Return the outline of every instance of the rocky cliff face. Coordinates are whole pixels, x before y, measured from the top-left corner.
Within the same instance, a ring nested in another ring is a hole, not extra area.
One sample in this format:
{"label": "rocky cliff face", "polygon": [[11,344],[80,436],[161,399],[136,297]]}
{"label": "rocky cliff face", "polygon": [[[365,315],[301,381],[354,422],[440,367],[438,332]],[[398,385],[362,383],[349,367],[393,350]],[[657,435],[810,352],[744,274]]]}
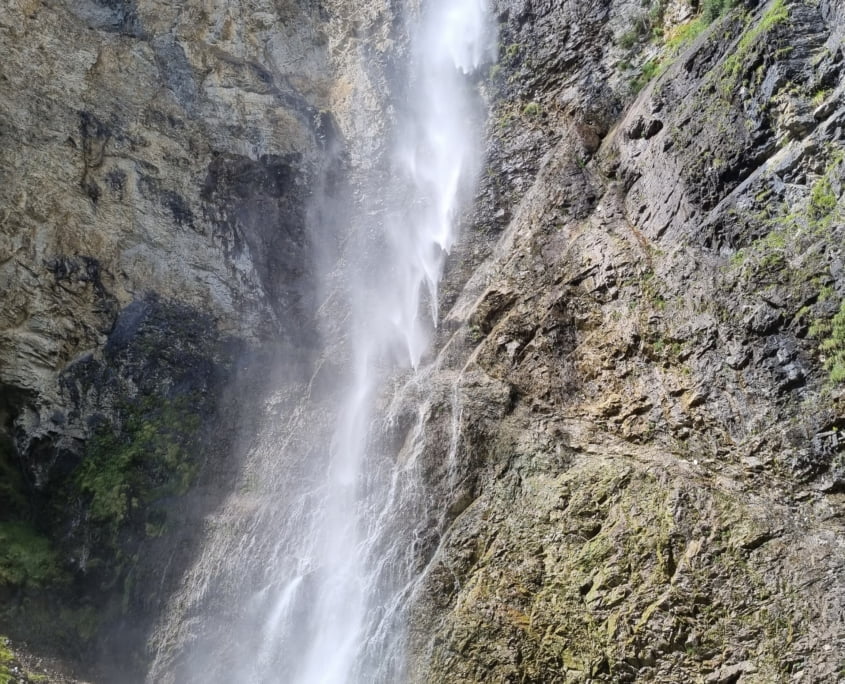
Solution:
{"label": "rocky cliff face", "polygon": [[[307,374],[317,348],[315,265],[333,256],[336,245],[316,229],[315,196],[323,210],[342,194],[351,169],[378,155],[386,89],[384,76],[393,23],[389,9],[374,3],[249,2],[237,3],[72,0],[45,3],[13,0],[0,8],[0,141],[0,289],[0,516],[0,597],[3,601],[0,630],[51,651],[80,652],[88,662],[111,661],[117,669],[110,677],[125,681],[144,668],[145,631],[199,541],[203,518],[229,489],[240,435],[247,435],[253,400],[260,396],[273,358],[286,358],[279,383]],[[366,48],[368,71],[359,54]]]}
{"label": "rocky cliff face", "polygon": [[618,2],[499,2],[502,37],[500,63],[490,78],[496,93],[487,172],[477,205],[473,236],[453,264],[453,279],[467,279],[447,317],[436,387],[452,387],[427,418],[432,464],[447,460],[437,449],[452,428],[442,414],[461,416],[457,485],[441,491],[452,509],[417,595],[413,678],[418,681],[586,682],[591,681],[833,681],[842,676],[843,608],[843,395],[841,387],[843,272],[843,14],[837,3],[775,2],[728,6]]}
{"label": "rocky cliff face", "polygon": [[[491,101],[487,165],[463,243],[451,257],[441,310],[447,311],[426,396],[424,428],[411,448],[424,454],[426,482],[442,505],[420,554],[421,579],[412,606],[411,680],[436,682],[833,681],[842,676],[845,610],[843,527],[845,326],[843,259],[843,9],[833,0],[752,2],[498,0],[499,58],[483,85]],[[313,270],[339,253],[315,207],[341,201],[377,157],[389,124],[388,80],[403,49],[398,8],[371,1],[129,2],[8,0],[0,11],[0,175],[0,538],[0,629],[40,650],[81,652],[84,661],[113,666],[103,681],[127,681],[145,669],[146,630],[196,551],[196,533],[233,481],[234,458],[266,386],[309,378],[321,332]],[[297,360],[269,379],[261,374],[280,353]]]}

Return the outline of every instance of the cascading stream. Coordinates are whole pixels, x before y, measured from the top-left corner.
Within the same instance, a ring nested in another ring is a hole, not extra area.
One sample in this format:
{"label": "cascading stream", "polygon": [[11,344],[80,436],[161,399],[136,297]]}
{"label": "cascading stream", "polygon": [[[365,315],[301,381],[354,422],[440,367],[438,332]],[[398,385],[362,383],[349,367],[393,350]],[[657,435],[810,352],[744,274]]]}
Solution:
{"label": "cascading stream", "polygon": [[[437,322],[437,290],[446,256],[455,241],[458,213],[475,178],[478,161],[478,132],[471,127],[477,119],[469,76],[490,56],[490,26],[484,0],[433,0],[422,8],[421,22],[412,34],[412,65],[407,107],[398,132],[394,163],[397,186],[387,191],[407,204],[389,211],[383,228],[388,248],[384,274],[363,283],[362,296],[353,301],[353,344],[355,363],[353,382],[342,405],[340,425],[331,445],[330,488],[316,535],[323,538],[320,552],[321,581],[313,618],[318,626],[299,679],[302,683],[342,684],[356,671],[360,681],[375,681],[379,670],[385,679],[397,675],[382,663],[371,664],[358,653],[366,640],[396,639],[397,634],[379,634],[376,615],[396,622],[388,606],[393,598],[384,591],[382,560],[374,554],[384,530],[384,515],[396,502],[396,474],[378,472],[395,467],[368,458],[373,395],[385,380],[385,359],[395,359],[416,369],[428,344],[428,329]],[[370,644],[375,656],[393,663],[398,657],[384,652],[391,644]],[[430,321],[419,312],[423,296],[431,303]],[[389,579],[394,591],[409,578],[396,576]]]}
{"label": "cascading stream", "polygon": [[[221,626],[220,631],[230,630],[238,649],[223,672],[215,675],[216,646],[194,645],[188,657],[191,681],[259,683],[334,684],[402,681],[403,610],[416,561],[410,539],[393,537],[414,533],[414,515],[421,511],[423,494],[411,466],[398,464],[395,453],[385,453],[373,432],[375,403],[391,375],[404,368],[417,373],[437,319],[438,286],[447,254],[455,242],[459,211],[469,198],[479,168],[481,111],[472,76],[492,55],[495,40],[485,0],[427,0],[411,30],[411,63],[393,147],[390,187],[382,188],[383,197],[364,199],[362,210],[383,205],[382,222],[366,231],[375,237],[346,257],[353,274],[348,285],[350,367],[340,374],[346,380],[337,393],[337,414],[327,460],[306,460],[298,472],[259,472],[261,481],[277,484],[233,549],[231,539],[206,552],[188,582],[195,585],[193,602],[213,602],[210,575],[243,596],[237,624]],[[281,445],[267,444],[256,468],[272,470],[287,460],[274,458]],[[260,588],[252,590],[239,586],[242,577],[259,577]],[[365,268],[378,253],[378,269]],[[219,564],[234,557],[229,568],[221,570]],[[431,314],[421,313],[427,299]],[[307,434],[308,425],[293,427]]]}

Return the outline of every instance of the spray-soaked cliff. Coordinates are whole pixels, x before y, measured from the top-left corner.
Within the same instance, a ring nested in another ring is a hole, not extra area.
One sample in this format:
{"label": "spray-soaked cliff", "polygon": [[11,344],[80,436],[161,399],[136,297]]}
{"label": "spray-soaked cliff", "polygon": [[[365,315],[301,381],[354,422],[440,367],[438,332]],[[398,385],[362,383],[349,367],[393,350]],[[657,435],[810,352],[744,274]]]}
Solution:
{"label": "spray-soaked cliff", "polygon": [[[431,504],[418,509],[425,534],[407,542],[420,580],[409,591],[409,679],[416,681],[699,681],[714,682],[837,681],[843,666],[843,319],[843,13],[835,2],[634,2],[497,2],[498,61],[478,83],[491,102],[482,184],[447,263],[437,344],[425,375],[381,399],[393,459],[416,463]],[[396,120],[389,93],[408,46],[399,10],[379,3],[33,3],[14,0],[0,9],[0,141],[0,304],[2,619],[1,632],[29,641],[29,651],[78,654],[88,667],[107,660],[127,678],[147,672],[149,631],[199,550],[202,529],[242,474],[239,467],[271,388],[284,394],[272,408],[283,416],[303,388],[320,390],[318,367],[332,362],[321,312],[312,274],[343,251],[333,236],[314,232],[313,194],[341,206],[354,194]],[[292,359],[271,378],[263,371],[279,358]]]}

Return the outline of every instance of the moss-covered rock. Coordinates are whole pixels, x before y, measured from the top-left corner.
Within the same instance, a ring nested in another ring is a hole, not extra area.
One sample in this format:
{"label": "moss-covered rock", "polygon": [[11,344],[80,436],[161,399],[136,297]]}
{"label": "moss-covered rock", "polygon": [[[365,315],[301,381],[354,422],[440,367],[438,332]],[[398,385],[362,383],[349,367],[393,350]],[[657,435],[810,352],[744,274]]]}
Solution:
{"label": "moss-covered rock", "polygon": [[[462,536],[450,539],[443,554],[454,576],[433,572],[426,591],[453,598],[445,612],[435,611],[432,624],[417,635],[419,652],[426,653],[426,678],[432,681],[632,682],[644,677],[662,681],[695,681],[729,662],[741,662],[762,681],[784,681],[813,646],[812,624],[817,624],[821,614],[799,599],[802,580],[776,559],[790,558],[795,563],[805,551],[782,539],[791,523],[788,509],[772,510],[761,496],[740,501],[707,478],[697,479],[657,461],[651,467],[628,460],[593,457],[576,461],[570,470],[556,477],[540,475],[523,479],[505,506],[493,496],[482,496],[466,514]],[[475,553],[461,553],[468,525]]]}
{"label": "moss-covered rock", "polygon": [[40,534],[29,525],[23,522],[2,522],[0,526],[0,586],[7,588],[39,588],[67,581],[68,577],[60,556],[49,539]]}

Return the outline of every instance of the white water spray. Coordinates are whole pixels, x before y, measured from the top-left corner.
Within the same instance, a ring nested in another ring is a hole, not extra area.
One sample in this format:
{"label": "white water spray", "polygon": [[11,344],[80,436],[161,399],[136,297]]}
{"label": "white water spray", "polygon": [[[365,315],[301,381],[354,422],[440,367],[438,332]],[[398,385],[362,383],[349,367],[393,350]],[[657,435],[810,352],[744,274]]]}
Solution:
{"label": "white water spray", "polygon": [[[419,368],[437,318],[438,287],[447,254],[455,242],[459,213],[473,186],[479,163],[480,116],[471,76],[491,57],[494,40],[485,0],[427,0],[411,30],[411,65],[392,158],[391,183],[371,206],[386,206],[381,221],[367,232],[381,236],[360,246],[361,254],[346,256],[353,266],[372,262],[375,251],[379,268],[353,278],[349,286],[350,323],[348,347],[351,353],[328,457],[305,462],[297,472],[260,473],[261,479],[279,490],[260,509],[234,549],[231,541],[207,550],[190,579],[196,595],[208,601],[214,589],[205,574],[225,575],[216,585],[227,585],[243,597],[238,624],[231,625],[232,653],[209,653],[206,644],[187,657],[190,681],[250,683],[336,684],[402,681],[402,613],[415,561],[411,540],[390,538],[398,530],[414,530],[414,521],[397,525],[397,517],[413,515],[420,489],[411,472],[373,443],[374,405],[391,373],[402,367]],[[280,445],[268,444],[261,469],[271,469],[286,459],[273,458]],[[260,591],[238,586],[240,575],[260,578]],[[218,565],[235,555],[231,569],[221,571]],[[421,314],[426,299],[431,314]],[[292,427],[307,434],[307,424]]]}

